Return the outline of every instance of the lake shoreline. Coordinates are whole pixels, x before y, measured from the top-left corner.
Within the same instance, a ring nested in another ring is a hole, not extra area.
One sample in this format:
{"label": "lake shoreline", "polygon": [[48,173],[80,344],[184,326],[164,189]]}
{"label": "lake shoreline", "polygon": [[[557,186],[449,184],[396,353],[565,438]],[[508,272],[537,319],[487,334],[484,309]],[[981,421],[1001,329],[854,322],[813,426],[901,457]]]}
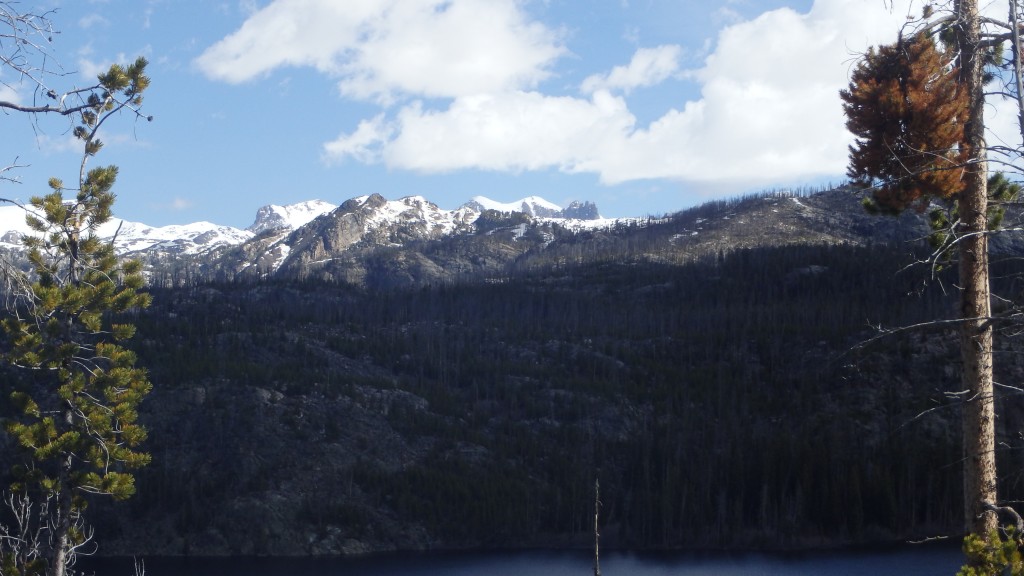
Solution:
{"label": "lake shoreline", "polygon": [[[246,574],[252,576],[334,575],[359,576],[419,576],[430,574],[453,576],[480,574],[530,576],[556,576],[588,573],[592,565],[591,552],[583,549],[561,550],[546,549],[510,551],[430,551],[369,554],[357,557],[230,557],[159,557],[139,558],[147,576],[229,576]],[[879,549],[785,552],[664,551],[660,552],[611,551],[601,556],[602,572],[610,576],[625,574],[632,576],[755,574],[761,576],[806,576],[824,573],[835,575],[909,576],[929,574],[953,574],[962,564],[962,553],[948,541],[915,545],[891,546]],[[92,557],[81,560],[76,569],[99,574],[133,574],[136,559],[129,557]]]}
{"label": "lake shoreline", "polygon": [[[83,557],[84,561],[95,559],[106,561],[129,560],[135,558],[149,558],[169,560],[207,560],[216,561],[236,559],[245,560],[357,560],[394,557],[496,556],[535,555],[562,555],[592,558],[593,550],[583,547],[466,547],[462,548],[443,548],[416,550],[392,550],[374,551],[358,554],[305,554],[283,555],[255,554],[191,555],[183,554],[133,555],[117,554],[105,555],[101,553]],[[637,549],[601,547],[601,557],[637,556],[642,557],[728,557],[765,556],[785,558],[830,555],[848,555],[887,554],[916,549],[943,550],[960,549],[960,539],[951,537],[920,542],[892,542],[864,543],[803,548],[732,548],[728,547]]]}

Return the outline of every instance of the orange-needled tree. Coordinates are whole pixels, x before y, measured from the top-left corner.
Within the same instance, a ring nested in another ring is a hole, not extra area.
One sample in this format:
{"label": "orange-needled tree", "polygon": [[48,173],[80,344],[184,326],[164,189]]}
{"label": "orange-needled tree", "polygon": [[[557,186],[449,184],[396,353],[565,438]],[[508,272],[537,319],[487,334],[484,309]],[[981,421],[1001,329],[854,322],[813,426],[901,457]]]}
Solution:
{"label": "orange-needled tree", "polygon": [[[977,0],[955,0],[946,16],[929,22],[923,30],[890,45],[869,51],[854,70],[849,88],[841,92],[847,125],[857,139],[850,149],[849,177],[873,190],[866,206],[883,212],[898,213],[909,208],[925,209],[935,199],[952,203],[957,217],[949,226],[947,248],[957,252],[960,293],[959,313],[963,418],[965,530],[984,539],[994,533],[998,519],[992,509],[996,503],[995,422],[993,390],[993,331],[990,304],[988,236],[990,221],[984,115],[985,64],[990,51],[983,40]],[[924,19],[932,15],[929,7]]]}

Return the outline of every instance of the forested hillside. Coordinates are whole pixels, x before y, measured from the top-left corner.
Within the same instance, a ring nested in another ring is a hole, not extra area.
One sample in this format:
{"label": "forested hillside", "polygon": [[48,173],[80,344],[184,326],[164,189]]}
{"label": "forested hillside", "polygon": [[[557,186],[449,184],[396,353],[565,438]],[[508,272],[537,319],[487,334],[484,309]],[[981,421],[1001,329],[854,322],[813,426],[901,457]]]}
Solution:
{"label": "forested hillside", "polygon": [[[878,334],[876,326],[893,327],[951,315],[953,296],[923,283],[930,271],[908,265],[907,246],[796,245],[722,252],[684,264],[598,263],[515,274],[496,282],[376,290],[312,282],[238,283],[153,291],[154,307],[131,318],[140,328],[134,344],[155,385],[142,416],[151,429],[152,465],[140,473],[138,496],[122,508],[97,511],[105,551],[153,554],[325,554],[420,548],[586,545],[590,537],[594,478],[601,479],[605,544],[626,547],[799,547],[956,533],[961,523],[958,414],[943,393],[958,387],[956,336],[938,328],[906,332],[857,346]],[[999,357],[1000,381],[1020,382],[1020,357],[1006,352]],[[1020,468],[1016,442],[1002,461],[1005,471]],[[1020,492],[1017,475],[1007,474],[1007,499]],[[1018,429],[1006,429],[1007,441],[1019,440]],[[1004,338],[1004,351],[1020,344]],[[1004,410],[1020,409],[1007,398]]]}

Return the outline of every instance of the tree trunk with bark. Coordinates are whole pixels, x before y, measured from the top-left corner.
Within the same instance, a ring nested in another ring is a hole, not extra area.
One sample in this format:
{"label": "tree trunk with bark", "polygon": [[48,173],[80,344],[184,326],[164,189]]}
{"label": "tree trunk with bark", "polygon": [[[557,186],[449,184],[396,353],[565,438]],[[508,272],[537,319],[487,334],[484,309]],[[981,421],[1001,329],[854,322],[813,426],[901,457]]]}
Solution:
{"label": "tree trunk with bark", "polygon": [[593,566],[594,576],[601,576],[599,556],[599,543],[600,537],[599,528],[600,498],[600,492],[599,479],[595,479],[595,499],[594,522],[594,559]]}
{"label": "tree trunk with bark", "polygon": [[984,99],[983,75],[984,54],[980,47],[980,20],[977,0],[957,0],[955,7],[957,19],[956,33],[960,52],[960,71],[970,99],[964,137],[968,160],[963,170],[964,188],[959,197],[958,207],[961,221],[957,228],[959,240],[959,270],[961,289],[960,313],[963,320],[960,334],[964,399],[963,420],[965,527],[967,531],[985,537],[996,528],[996,517],[983,503],[996,503],[996,478],[992,349],[993,337],[990,319],[989,266],[987,235],[988,222],[987,167],[985,148]]}
{"label": "tree trunk with bark", "polygon": [[[73,495],[69,489],[73,455],[66,454],[60,464],[57,487],[59,491],[53,503],[57,509],[53,516],[48,557],[47,576],[65,576],[68,559],[72,546],[70,541],[71,533],[71,517],[74,508]],[[70,410],[65,410],[63,417],[66,425],[70,427],[73,422],[73,416]]]}

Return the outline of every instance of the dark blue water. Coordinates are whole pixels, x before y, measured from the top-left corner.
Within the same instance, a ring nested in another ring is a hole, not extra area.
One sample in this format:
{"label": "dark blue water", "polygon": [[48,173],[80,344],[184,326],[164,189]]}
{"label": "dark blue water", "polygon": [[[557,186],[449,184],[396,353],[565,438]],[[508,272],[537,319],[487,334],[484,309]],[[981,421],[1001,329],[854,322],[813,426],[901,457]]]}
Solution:
{"label": "dark blue water", "polygon": [[[475,553],[439,553],[386,555],[358,558],[310,559],[255,558],[211,559],[158,558],[145,559],[145,576],[415,576],[438,575],[465,576],[588,576],[592,574],[591,556],[584,552],[535,552]],[[956,546],[921,545],[883,551],[791,554],[603,554],[601,561],[602,576],[893,576],[953,576],[962,564],[964,558]],[[101,576],[134,576],[132,559],[91,559],[77,566],[86,573]]]}

